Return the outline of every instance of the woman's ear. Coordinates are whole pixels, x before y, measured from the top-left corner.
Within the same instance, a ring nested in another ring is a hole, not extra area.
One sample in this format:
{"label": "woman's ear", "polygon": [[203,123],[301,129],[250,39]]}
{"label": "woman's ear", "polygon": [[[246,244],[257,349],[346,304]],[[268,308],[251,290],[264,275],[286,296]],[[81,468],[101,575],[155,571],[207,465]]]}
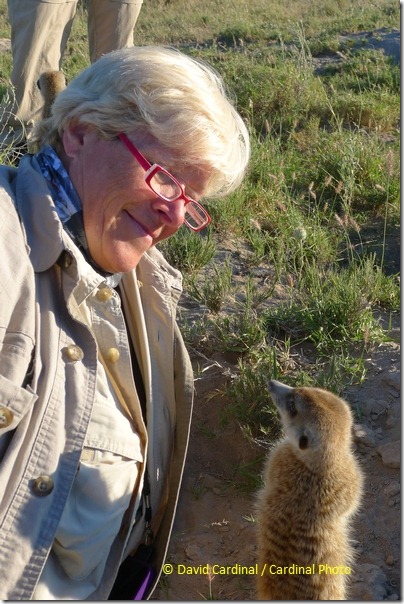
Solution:
{"label": "woman's ear", "polygon": [[65,153],[70,158],[74,158],[77,154],[82,149],[84,142],[85,135],[88,131],[88,126],[82,124],[76,120],[74,120],[68,124],[62,135],[62,141]]}

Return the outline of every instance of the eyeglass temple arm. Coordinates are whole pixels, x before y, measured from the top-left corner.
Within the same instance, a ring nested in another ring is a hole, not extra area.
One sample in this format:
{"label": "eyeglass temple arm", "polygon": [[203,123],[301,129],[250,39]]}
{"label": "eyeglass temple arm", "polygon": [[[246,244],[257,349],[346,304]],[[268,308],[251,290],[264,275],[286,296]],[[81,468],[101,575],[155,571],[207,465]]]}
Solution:
{"label": "eyeglass temple arm", "polygon": [[137,149],[126,135],[121,132],[118,137],[125,145],[134,156],[142,167],[146,171],[152,166],[148,161]]}

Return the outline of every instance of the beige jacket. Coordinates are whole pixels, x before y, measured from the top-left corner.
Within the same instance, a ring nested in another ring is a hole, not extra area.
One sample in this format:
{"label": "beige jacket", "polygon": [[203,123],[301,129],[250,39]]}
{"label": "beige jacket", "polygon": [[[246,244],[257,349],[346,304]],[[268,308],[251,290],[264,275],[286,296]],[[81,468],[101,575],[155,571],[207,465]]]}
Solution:
{"label": "beige jacket", "polygon": [[[97,347],[87,327],[72,318],[69,308],[77,274],[77,254],[61,226],[44,180],[31,156],[24,156],[18,170],[0,166],[0,494],[0,599],[30,600],[52,545],[59,521],[78,467],[95,395]],[[122,281],[123,299],[128,323],[136,328],[136,348],[141,351],[141,363],[147,398],[148,464],[157,548],[156,565],[159,572],[165,556],[176,507],[188,440],[193,393],[193,377],[189,358],[175,320],[176,307],[181,290],[181,274],[168,265],[158,250],[152,250],[142,258],[136,271],[125,274]],[[130,534],[115,538],[102,582],[89,599],[108,599],[120,562],[136,545],[135,536]]]}

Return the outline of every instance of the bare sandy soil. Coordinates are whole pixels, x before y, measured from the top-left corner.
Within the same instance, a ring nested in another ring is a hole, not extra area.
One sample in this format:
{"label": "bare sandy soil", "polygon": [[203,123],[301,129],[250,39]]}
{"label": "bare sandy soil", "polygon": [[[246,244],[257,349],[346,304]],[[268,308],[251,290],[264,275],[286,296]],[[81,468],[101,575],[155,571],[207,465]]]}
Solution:
{"label": "bare sandy soil", "polygon": [[[162,579],[152,599],[167,600],[251,600],[255,599],[255,576],[243,574],[237,565],[249,567],[256,563],[255,531],[259,529],[253,520],[254,510],[254,492],[249,491],[251,484],[248,474],[260,472],[265,449],[249,444],[242,435],[240,428],[235,422],[222,426],[220,413],[228,401],[216,394],[236,368],[218,353],[201,363],[199,355],[193,356],[200,378],[196,382],[196,401],[189,453],[174,531],[167,560],[172,573]],[[366,485],[363,504],[354,524],[354,535],[357,558],[351,575],[351,600],[397,600],[400,596],[400,443],[401,426],[399,390],[400,386],[400,347],[398,343],[387,343],[378,347],[367,361],[368,373],[364,385],[348,387],[346,396],[355,411],[355,444],[356,452],[366,476]],[[228,574],[207,575],[207,565],[225,567]],[[199,574],[188,574],[190,568]],[[398,338],[398,326],[393,333]]]}

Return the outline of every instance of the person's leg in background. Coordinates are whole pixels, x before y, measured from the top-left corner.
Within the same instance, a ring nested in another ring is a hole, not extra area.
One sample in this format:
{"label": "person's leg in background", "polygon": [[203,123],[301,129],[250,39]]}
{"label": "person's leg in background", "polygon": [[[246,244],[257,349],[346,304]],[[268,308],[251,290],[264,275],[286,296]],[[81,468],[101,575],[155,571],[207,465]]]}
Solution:
{"label": "person's leg in background", "polygon": [[90,59],[92,63],[100,57],[100,56],[113,50],[133,46],[133,34],[137,19],[141,9],[142,4],[142,0],[128,0],[124,2],[120,0],[87,0],[88,18],[88,32]]}
{"label": "person's leg in background", "polygon": [[8,9],[11,28],[11,44],[13,64],[10,80],[13,88],[9,94],[10,98],[7,104],[3,102],[0,108],[0,141],[3,145],[16,144],[24,144],[27,132],[34,121],[40,119],[43,100],[37,84],[39,77],[43,72],[51,70],[60,70],[62,58],[70,33],[76,9],[77,0],[8,0]]}

